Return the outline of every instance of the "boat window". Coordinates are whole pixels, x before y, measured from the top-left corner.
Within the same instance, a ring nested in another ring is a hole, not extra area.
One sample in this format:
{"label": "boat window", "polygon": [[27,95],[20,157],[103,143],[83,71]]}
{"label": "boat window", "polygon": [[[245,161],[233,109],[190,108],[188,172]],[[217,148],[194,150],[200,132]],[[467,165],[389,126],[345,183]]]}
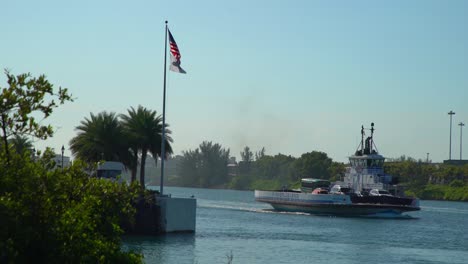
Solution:
{"label": "boat window", "polygon": [[368,160],[368,163],[369,167],[382,167],[383,165],[383,160],[379,159],[375,160]]}

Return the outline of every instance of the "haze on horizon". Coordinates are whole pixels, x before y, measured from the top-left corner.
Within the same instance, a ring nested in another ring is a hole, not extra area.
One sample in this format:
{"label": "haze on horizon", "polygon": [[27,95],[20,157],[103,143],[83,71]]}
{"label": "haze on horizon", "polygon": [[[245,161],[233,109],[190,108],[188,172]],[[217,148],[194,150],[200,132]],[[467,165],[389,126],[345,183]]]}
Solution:
{"label": "haze on horizon", "polygon": [[[68,3],[57,0],[31,1],[21,0],[2,3],[1,16],[0,69],[8,68],[15,74],[30,72],[35,76],[45,73],[52,84],[68,88],[77,100],[59,108],[48,121],[57,129],[55,136],[47,141],[35,143],[38,149],[53,147],[58,152],[63,144],[69,156],[68,141],[77,134],[73,129],[91,112],[111,111],[124,114],[129,107],[141,105],[162,113],[163,60],[164,56],[164,21],[168,19],[170,29],[179,46],[186,75],[168,73],[167,121],[173,133],[175,154],[180,154],[183,150],[194,149],[204,140],[220,143],[236,157],[246,144],[255,152],[265,146],[268,156],[280,153],[296,156],[315,150],[326,152],[334,160],[343,161],[356,150],[360,140],[360,128],[374,122],[376,128],[375,141],[381,154],[390,158],[404,155],[424,160],[428,152],[432,161],[439,162],[449,157],[449,111],[454,110],[452,133],[452,159],[458,159],[460,148],[460,122],[468,123],[468,37],[466,33],[468,1],[393,1],[389,2],[363,1],[231,1],[221,3],[209,0],[191,1],[83,1]],[[7,84],[3,73],[0,77],[0,88]],[[465,142],[463,148],[468,158],[468,149]]]}

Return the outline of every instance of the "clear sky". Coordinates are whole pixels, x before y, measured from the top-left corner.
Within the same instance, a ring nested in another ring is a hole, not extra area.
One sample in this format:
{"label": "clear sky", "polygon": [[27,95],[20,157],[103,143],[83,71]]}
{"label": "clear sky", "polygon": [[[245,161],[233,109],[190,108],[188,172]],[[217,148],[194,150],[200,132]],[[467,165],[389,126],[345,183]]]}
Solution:
{"label": "clear sky", "polygon": [[[285,153],[295,156],[315,150],[324,151],[335,160],[343,161],[355,151],[359,142],[361,125],[376,124],[375,141],[380,152],[387,157],[409,156],[425,159],[428,152],[433,161],[447,160],[449,149],[449,111],[453,109],[452,157],[459,159],[460,143],[460,121],[468,123],[468,1],[406,1],[297,1],[247,0],[225,1],[146,1],[86,0],[74,1],[52,0],[0,0],[0,68],[8,68],[14,73],[30,72],[34,75],[45,74],[52,84],[69,88],[77,100],[58,109],[48,121],[57,128],[55,137],[44,142],[35,142],[40,150],[49,145],[58,151],[64,143],[68,156],[68,142],[77,132],[73,129],[91,112],[111,111],[123,114],[129,107],[141,105],[162,113],[164,41],[164,21],[168,19],[170,28],[182,54],[182,66],[189,74],[168,73],[166,119],[173,131],[175,153],[195,148],[204,140],[211,140],[229,148],[235,157],[246,144],[255,150],[265,147],[267,154]],[[0,87],[7,85],[3,74],[0,78]],[[464,143],[465,155],[468,159],[468,145]]]}

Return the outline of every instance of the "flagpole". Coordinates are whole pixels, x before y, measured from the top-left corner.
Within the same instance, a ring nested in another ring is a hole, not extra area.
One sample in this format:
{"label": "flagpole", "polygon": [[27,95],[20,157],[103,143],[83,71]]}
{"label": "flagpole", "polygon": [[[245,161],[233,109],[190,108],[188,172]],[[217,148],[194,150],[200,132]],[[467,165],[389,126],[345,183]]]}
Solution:
{"label": "flagpole", "polygon": [[165,21],[165,41],[164,72],[163,94],[163,104],[162,125],[162,130],[161,151],[161,166],[160,187],[160,193],[161,197],[163,195],[164,175],[164,171],[165,149],[165,111],[166,89],[166,79],[167,57],[167,40],[168,24],[167,26],[168,21]]}

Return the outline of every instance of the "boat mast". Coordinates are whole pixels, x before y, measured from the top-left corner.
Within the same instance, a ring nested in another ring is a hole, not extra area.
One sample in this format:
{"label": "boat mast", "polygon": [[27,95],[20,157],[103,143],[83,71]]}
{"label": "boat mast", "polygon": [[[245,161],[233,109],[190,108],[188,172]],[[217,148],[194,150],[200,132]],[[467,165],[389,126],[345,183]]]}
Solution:
{"label": "boat mast", "polygon": [[372,121],[371,125],[371,129],[370,129],[371,131],[370,144],[369,143],[370,147],[369,153],[372,154],[372,148],[374,143],[373,140],[374,127],[374,123]]}
{"label": "boat mast", "polygon": [[364,128],[362,124],[361,129],[361,155],[365,154],[364,153],[364,137],[365,133],[364,132]]}

